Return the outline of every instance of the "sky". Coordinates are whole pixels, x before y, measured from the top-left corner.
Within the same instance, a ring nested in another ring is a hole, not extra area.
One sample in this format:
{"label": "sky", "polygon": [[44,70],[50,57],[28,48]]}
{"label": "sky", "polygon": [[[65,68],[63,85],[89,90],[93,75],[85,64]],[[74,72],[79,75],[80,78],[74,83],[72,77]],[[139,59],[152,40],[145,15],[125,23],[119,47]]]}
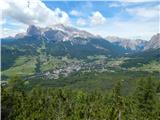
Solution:
{"label": "sky", "polygon": [[51,27],[56,24],[62,24],[78,28],[89,32],[93,34],[103,36],[101,37],[112,36],[117,36],[125,38],[138,39],[143,39],[148,40],[155,34],[159,32],[160,24],[159,26],[160,20],[160,2],[156,1],[144,0],[124,0],[104,1],[98,0],[96,1],[92,0],[88,1],[82,0],[77,1],[73,0],[68,0],[70,1],[65,0],[61,1],[51,0],[42,0],[44,1],[38,0],[0,0],[0,10],[2,11],[1,16],[0,23],[1,29],[0,38],[9,36],[13,36],[18,33],[25,32],[28,26],[33,24],[42,27]]}

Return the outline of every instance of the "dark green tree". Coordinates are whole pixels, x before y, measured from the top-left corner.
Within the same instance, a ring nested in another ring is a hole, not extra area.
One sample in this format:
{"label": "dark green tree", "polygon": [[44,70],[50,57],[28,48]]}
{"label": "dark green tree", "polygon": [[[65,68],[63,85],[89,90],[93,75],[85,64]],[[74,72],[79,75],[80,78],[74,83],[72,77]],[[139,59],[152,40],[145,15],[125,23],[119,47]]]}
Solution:
{"label": "dark green tree", "polygon": [[137,85],[137,87],[135,91],[134,99],[136,103],[137,109],[136,111],[138,119],[156,119],[157,117],[155,113],[156,113],[156,89],[154,79],[150,78],[142,78],[144,79],[140,79]]}
{"label": "dark green tree", "polygon": [[109,111],[110,109],[109,114],[109,119],[116,120],[122,120],[122,113],[124,108],[123,97],[121,93],[122,81],[118,81],[115,85],[112,91],[111,97],[111,101]]}

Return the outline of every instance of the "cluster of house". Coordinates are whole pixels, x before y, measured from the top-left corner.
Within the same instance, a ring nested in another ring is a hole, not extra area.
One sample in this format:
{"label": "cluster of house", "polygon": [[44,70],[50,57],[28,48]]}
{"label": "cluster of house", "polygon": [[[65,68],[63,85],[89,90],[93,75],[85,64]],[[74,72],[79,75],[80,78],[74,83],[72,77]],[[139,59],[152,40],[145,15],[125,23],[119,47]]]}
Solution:
{"label": "cluster of house", "polygon": [[72,73],[75,72],[79,71],[81,68],[80,64],[76,63],[78,64],[73,64],[66,66],[64,66],[60,68],[48,71],[44,74],[47,78],[52,79],[57,79],[62,76],[66,77],[67,76]]}

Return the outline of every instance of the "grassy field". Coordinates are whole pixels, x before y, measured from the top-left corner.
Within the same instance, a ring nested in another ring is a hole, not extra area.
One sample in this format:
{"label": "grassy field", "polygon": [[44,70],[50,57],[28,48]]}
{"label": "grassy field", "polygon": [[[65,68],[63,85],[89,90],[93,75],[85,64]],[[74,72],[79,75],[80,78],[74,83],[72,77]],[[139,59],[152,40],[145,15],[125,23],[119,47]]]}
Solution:
{"label": "grassy field", "polygon": [[31,58],[32,57],[27,57],[23,56],[21,57],[20,57],[16,60],[14,66],[13,64],[14,67],[19,66],[25,64],[25,62],[28,62]]}
{"label": "grassy field", "polygon": [[67,57],[59,58],[51,56],[46,56],[45,54],[41,54],[38,56],[33,56],[25,57],[27,56],[22,56],[16,59],[14,65],[8,69],[3,71],[2,70],[2,75],[5,76],[9,77],[18,76],[24,76],[33,75],[35,72],[36,65],[37,63],[37,59],[39,59],[40,63],[40,71],[43,72],[48,70],[52,70],[63,66],[77,62],[82,62],[76,59],[68,59]]}
{"label": "grassy field", "polygon": [[150,64],[145,64],[141,67],[139,68],[140,70],[151,71],[151,72],[155,71],[159,71],[160,73],[160,63],[157,61],[154,61],[150,62]]}
{"label": "grassy field", "polygon": [[15,65],[14,63],[13,67],[9,68],[8,70],[2,71],[2,75],[12,77],[17,75],[18,76],[23,76],[30,75],[34,74],[35,65],[36,61],[36,58],[34,57],[20,57],[15,61]]}
{"label": "grassy field", "polygon": [[[43,59],[44,59],[44,60],[41,65],[41,71],[46,71],[47,70],[54,69],[59,66],[64,64],[65,63],[61,60],[51,56],[47,58],[47,61],[45,56]],[[42,59],[41,58],[41,60],[42,60]]]}
{"label": "grassy field", "polygon": [[128,70],[133,71],[146,71],[151,73],[154,72],[160,72],[160,63],[157,61],[152,61],[148,64],[144,64],[140,67],[134,67],[128,68]]}

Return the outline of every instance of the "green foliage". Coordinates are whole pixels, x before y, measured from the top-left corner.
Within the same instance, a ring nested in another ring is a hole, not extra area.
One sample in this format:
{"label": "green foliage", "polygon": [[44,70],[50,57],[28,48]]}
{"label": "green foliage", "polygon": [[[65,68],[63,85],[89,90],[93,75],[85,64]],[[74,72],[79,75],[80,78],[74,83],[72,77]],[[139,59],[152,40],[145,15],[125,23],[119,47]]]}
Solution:
{"label": "green foliage", "polygon": [[12,91],[10,92],[18,91],[22,91],[23,90],[24,82],[20,77],[14,76],[16,77],[11,78],[8,82],[7,90]]}
{"label": "green foliage", "polygon": [[[17,58],[24,56],[37,56],[42,53],[48,55],[59,57],[60,56],[67,56],[70,58],[86,59],[88,55],[89,56],[96,55],[115,56],[113,57],[118,56],[123,54],[127,51],[121,47],[117,46],[116,46],[105,40],[101,38],[97,39],[88,39],[76,38],[75,41],[77,41],[73,44],[69,41],[61,42],[63,41],[56,42],[53,40],[54,41],[49,41],[44,38],[41,36],[26,36],[22,38],[9,38],[3,39],[1,40],[2,46],[2,70],[6,70],[13,66]],[[97,48],[94,46],[100,46],[103,48],[101,49]],[[83,41],[88,41],[84,44],[83,45]]]}
{"label": "green foliage", "polygon": [[159,63],[160,57],[160,49],[152,49],[154,50],[150,50],[136,53],[132,54],[130,54],[127,56],[131,58],[126,60],[125,60],[123,64],[120,66],[128,68],[131,67],[140,67],[144,65],[145,64],[147,64],[151,62],[152,61],[158,61]]}
{"label": "green foliage", "polygon": [[31,87],[33,87],[37,85],[40,85],[44,87],[56,88],[59,87],[70,88],[74,90],[77,89],[77,90],[82,89],[86,91],[93,91],[97,89],[101,89],[107,91],[111,90],[115,83],[116,83],[119,81],[123,80],[122,89],[122,94],[125,95],[132,93],[135,88],[136,81],[139,79],[144,77],[145,76],[147,77],[152,76],[156,79],[155,80],[159,81],[159,74],[157,73],[139,72],[133,72],[121,71],[119,72],[101,72],[103,73],[95,72],[85,72],[87,73],[80,72],[72,74],[67,77],[56,79],[35,78],[33,79],[29,78],[29,80],[28,80]]}
{"label": "green foliage", "polygon": [[156,91],[156,87],[154,79],[148,78],[139,81],[136,88],[135,93],[129,96],[123,96],[122,91],[122,87],[124,83],[123,81],[117,82],[114,86],[111,92],[96,90],[91,92],[87,92],[82,90],[73,90],[65,88],[46,88],[39,86],[35,87],[30,91],[24,91],[24,88],[19,88],[19,86],[25,86],[24,82],[18,78],[14,78],[13,80],[9,82],[8,86],[2,88],[2,119],[7,120],[11,119],[12,120],[53,120],[158,120],[160,113],[159,107],[160,109],[159,99]]}
{"label": "green foliage", "polygon": [[25,53],[21,51],[20,51],[17,49],[13,49],[2,46],[1,50],[2,48],[1,53],[2,57],[1,58],[2,64],[1,62],[2,66],[2,70],[5,70],[9,68],[14,65],[15,61],[18,57],[23,55]]}
{"label": "green foliage", "polygon": [[[24,57],[20,57],[15,61],[16,63],[9,69],[2,71],[2,75],[9,77],[14,77],[15,75],[20,76],[25,76],[34,74],[35,70],[34,72],[36,65],[35,67],[36,62],[36,58],[35,58],[32,56],[28,56],[28,58]],[[24,59],[25,60],[20,60],[20,59]],[[2,79],[3,81],[3,78]]]}
{"label": "green foliage", "polygon": [[40,73],[42,71],[40,69],[41,65],[40,67],[41,64],[39,56],[36,60],[38,62],[35,64],[36,68],[35,66],[35,71],[36,73]]}
{"label": "green foliage", "polygon": [[[156,94],[156,88],[159,86],[155,87],[156,86],[154,80],[150,78],[145,78],[147,79],[141,79],[138,84],[135,92],[135,101],[137,106],[135,107],[137,107],[139,111],[137,111],[137,115],[138,113],[140,117],[141,115],[141,119],[147,118],[148,119],[155,118],[155,120],[157,116],[156,109],[157,101],[158,97],[156,96],[157,92]],[[160,112],[159,110],[158,112]]]}

